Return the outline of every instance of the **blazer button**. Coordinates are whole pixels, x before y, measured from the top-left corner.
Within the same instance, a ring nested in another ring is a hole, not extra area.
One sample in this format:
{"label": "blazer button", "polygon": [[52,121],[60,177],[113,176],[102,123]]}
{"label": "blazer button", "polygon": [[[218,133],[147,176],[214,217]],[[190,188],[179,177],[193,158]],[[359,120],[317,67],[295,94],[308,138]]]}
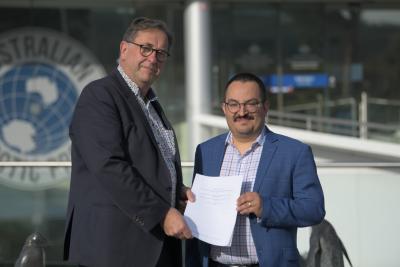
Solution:
{"label": "blazer button", "polygon": [[169,192],[173,191],[172,190],[172,187],[167,187],[166,191],[167,190]]}
{"label": "blazer button", "polygon": [[144,221],[143,218],[140,217],[136,215],[134,219],[134,221],[142,226],[144,225]]}

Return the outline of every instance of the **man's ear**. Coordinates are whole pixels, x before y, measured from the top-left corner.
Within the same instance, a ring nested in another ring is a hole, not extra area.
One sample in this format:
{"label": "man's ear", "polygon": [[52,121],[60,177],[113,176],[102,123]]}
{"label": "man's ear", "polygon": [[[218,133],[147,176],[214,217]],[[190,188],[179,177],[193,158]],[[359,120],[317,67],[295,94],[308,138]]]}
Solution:
{"label": "man's ear", "polygon": [[226,114],[226,106],[224,102],[221,103],[221,108],[224,114]]}
{"label": "man's ear", "polygon": [[266,112],[269,110],[269,104],[268,100],[265,100],[263,104],[263,107]]}
{"label": "man's ear", "polygon": [[120,58],[125,58],[125,55],[127,51],[128,47],[128,43],[124,41],[121,41],[120,46]]}

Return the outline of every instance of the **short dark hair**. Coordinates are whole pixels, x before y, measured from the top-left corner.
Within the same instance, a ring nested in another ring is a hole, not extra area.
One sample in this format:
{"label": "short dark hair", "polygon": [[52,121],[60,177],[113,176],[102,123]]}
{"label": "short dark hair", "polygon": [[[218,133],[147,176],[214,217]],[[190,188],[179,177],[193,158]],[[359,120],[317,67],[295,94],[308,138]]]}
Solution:
{"label": "short dark hair", "polygon": [[173,39],[172,35],[167,26],[165,22],[157,19],[152,19],[145,17],[138,17],[132,21],[125,32],[123,36],[123,40],[126,41],[133,41],[139,31],[141,31],[151,29],[157,29],[162,31],[167,35],[168,41],[168,50],[170,49],[172,45]]}
{"label": "short dark hair", "polygon": [[266,89],[264,84],[262,80],[257,76],[251,73],[239,73],[237,74],[236,74],[232,77],[229,80],[226,84],[225,88],[224,97],[224,101],[225,99],[227,90],[230,84],[236,81],[247,82],[253,82],[257,83],[260,91],[260,94],[262,102],[265,102],[267,99]]}

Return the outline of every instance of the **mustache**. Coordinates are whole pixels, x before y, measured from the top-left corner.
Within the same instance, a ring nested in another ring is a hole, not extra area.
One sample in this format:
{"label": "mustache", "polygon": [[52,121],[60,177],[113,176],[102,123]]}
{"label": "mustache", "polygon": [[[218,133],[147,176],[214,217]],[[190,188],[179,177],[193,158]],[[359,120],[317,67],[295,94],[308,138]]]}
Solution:
{"label": "mustache", "polygon": [[238,115],[233,118],[235,122],[236,121],[240,119],[253,120],[254,120],[254,116],[253,116],[249,114],[246,114],[242,116]]}

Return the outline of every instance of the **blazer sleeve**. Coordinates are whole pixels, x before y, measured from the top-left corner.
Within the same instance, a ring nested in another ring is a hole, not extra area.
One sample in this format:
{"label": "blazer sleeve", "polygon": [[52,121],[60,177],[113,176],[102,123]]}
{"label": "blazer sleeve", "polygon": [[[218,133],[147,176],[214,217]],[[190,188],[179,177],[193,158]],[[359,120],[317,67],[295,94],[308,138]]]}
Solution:
{"label": "blazer sleeve", "polygon": [[287,168],[291,169],[291,192],[290,196],[282,197],[278,197],[265,194],[262,194],[263,206],[261,221],[260,223],[265,227],[304,227],[320,223],[323,219],[325,215],[323,191],[317,174],[314,158],[310,147],[303,144],[299,152],[295,154],[296,159],[291,163],[294,167],[288,166]]}
{"label": "blazer sleeve", "polygon": [[[70,129],[70,135],[74,149],[76,149],[85,166],[93,178],[98,180],[99,184],[111,200],[122,212],[146,231],[149,231],[162,221],[165,215],[170,207],[168,203],[163,199],[146,183],[146,179],[138,171],[134,166],[141,163],[130,162],[127,155],[127,146],[126,141],[123,136],[123,127],[117,105],[109,92],[99,84],[94,85],[92,84],[85,88],[82,93],[76,107],[74,117]],[[146,153],[145,150],[140,153]]]}

